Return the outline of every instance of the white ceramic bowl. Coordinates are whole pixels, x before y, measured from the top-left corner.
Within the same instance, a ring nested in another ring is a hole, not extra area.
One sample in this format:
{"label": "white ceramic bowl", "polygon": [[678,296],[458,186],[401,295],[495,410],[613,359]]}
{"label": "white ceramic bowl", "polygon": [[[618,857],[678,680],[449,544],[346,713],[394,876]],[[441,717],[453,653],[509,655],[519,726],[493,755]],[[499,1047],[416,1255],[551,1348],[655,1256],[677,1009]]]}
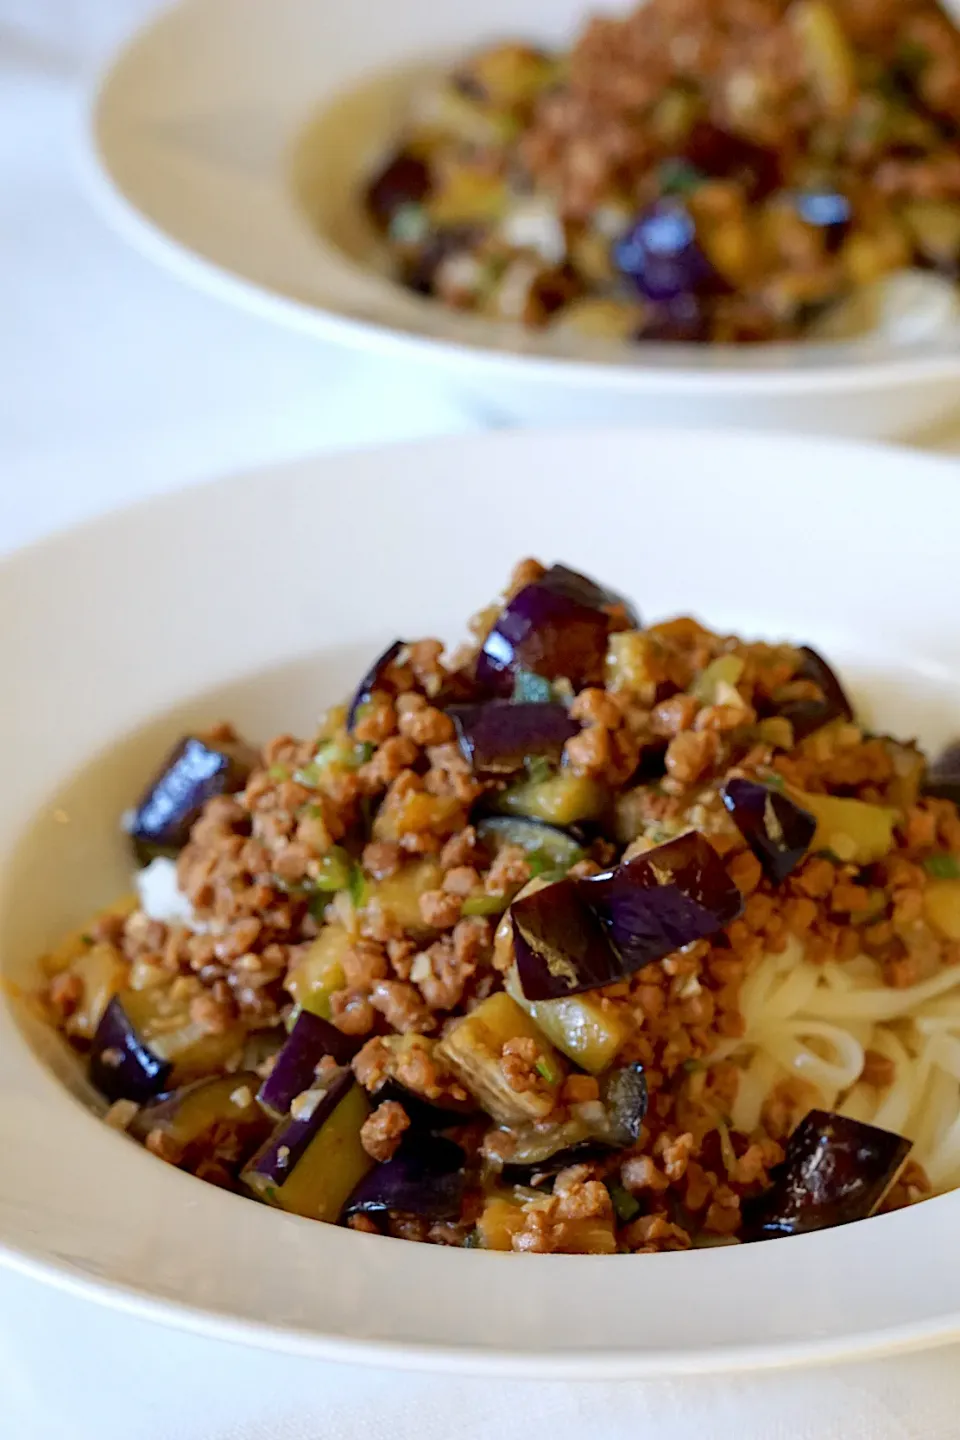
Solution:
{"label": "white ceramic bowl", "polygon": [[764,1245],[639,1257],[519,1256],[418,1246],[302,1220],[220,1191],[160,1162],[89,1113],[76,1067],[16,996],[34,982],[37,953],[129,885],[127,853],[116,822],[163,749],[189,725],[229,715],[251,737],[307,729],[322,706],[348,692],[372,654],[396,633],[460,635],[467,615],[494,593],[519,555],[564,558],[634,597],[648,616],[691,610],[721,627],[811,640],[839,662],[883,728],[941,743],[960,718],[960,588],[955,561],[960,502],[954,463],[898,451],[772,438],[585,431],[499,436],[357,454],[265,471],[146,503],[37,546],[0,565],[0,769],[0,1159],[0,1260],[102,1302],[206,1332],[334,1358],[524,1374],[604,1377],[791,1363],[929,1343],[960,1335],[959,1193],[846,1228]]}
{"label": "white ceramic bowl", "polygon": [[514,33],[556,45],[570,39],[592,7],[588,0],[486,0],[483,6],[395,0],[187,0],[135,39],[107,73],[92,112],[93,188],[123,232],[176,272],[231,301],[324,338],[418,364],[491,418],[558,423],[601,422],[752,426],[878,436],[915,433],[960,401],[960,335],[950,326],[935,338],[899,345],[875,340],[844,344],[753,347],[624,346],[526,333],[515,327],[455,314],[403,290],[373,269],[356,202],[360,178],[394,133],[423,63],[466,52],[479,43]]}

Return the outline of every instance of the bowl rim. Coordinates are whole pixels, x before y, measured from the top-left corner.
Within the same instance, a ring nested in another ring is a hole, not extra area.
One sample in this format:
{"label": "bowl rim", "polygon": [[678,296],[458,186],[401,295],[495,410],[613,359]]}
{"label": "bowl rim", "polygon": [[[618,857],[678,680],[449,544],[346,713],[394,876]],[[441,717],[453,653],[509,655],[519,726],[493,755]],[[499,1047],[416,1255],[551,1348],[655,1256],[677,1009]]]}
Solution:
{"label": "bowl rim", "polygon": [[[783,1344],[714,1346],[694,1353],[680,1350],[646,1353],[628,1350],[585,1356],[578,1352],[489,1350],[443,1345],[343,1338],[278,1324],[234,1317],[182,1300],[168,1301],[128,1284],[88,1277],[0,1239],[0,1267],[102,1308],[207,1339],[328,1362],[422,1373],[448,1373],[466,1376],[603,1382],[703,1375],[766,1372],[872,1360],[946,1347],[960,1340],[960,1311],[947,1322],[941,1319],[860,1333],[844,1341],[828,1338]],[[517,1257],[505,1256],[506,1261],[516,1264]]]}
{"label": "bowl rim", "polygon": [[[459,374],[495,375],[506,383],[562,384],[592,390],[681,396],[706,390],[720,395],[807,396],[826,390],[851,394],[878,389],[920,385],[960,375],[960,320],[939,336],[908,346],[878,343],[867,352],[857,353],[861,342],[828,342],[816,347],[824,353],[824,363],[793,367],[782,358],[803,351],[801,342],[757,346],[676,346],[692,361],[674,369],[641,359],[634,363],[514,350],[470,336],[470,324],[483,326],[475,317],[466,317],[465,337],[434,335],[410,322],[410,327],[294,297],[203,255],[141,209],[113,174],[103,126],[114,92],[129,66],[164,32],[212,0],[174,0],[118,45],[89,86],[73,137],[78,172],[87,195],[114,230],[136,250],[185,282],[260,317],[352,349],[399,360],[412,356]],[[340,278],[362,276],[375,282],[369,300],[399,292],[408,301],[416,300],[384,277],[373,277],[319,233],[316,238],[317,265],[327,269],[333,294]],[[774,363],[738,367],[737,356],[771,356]],[[345,92],[340,89],[317,95],[321,109],[337,101]],[[694,360],[706,350],[725,361],[721,369]],[[437,302],[420,301],[418,307],[433,307]]]}
{"label": "bowl rim", "polygon": [[[146,499],[58,533],[0,561],[0,592],[30,589],[49,572],[70,573],[70,564],[96,553],[121,556],[114,569],[135,563],[138,549],[159,544],[154,534],[201,528],[205,518],[222,513],[222,501],[281,504],[297,495],[325,515],[342,492],[345,506],[367,491],[379,496],[384,466],[403,468],[439,492],[456,460],[468,486],[500,471],[505,486],[563,454],[598,460],[615,475],[641,444],[688,468],[700,453],[724,454],[734,479],[742,471],[743,493],[766,494],[769,471],[788,454],[800,466],[838,476],[858,464],[874,464],[878,495],[896,494],[906,470],[929,496],[938,494],[960,515],[955,462],[902,448],[793,437],[607,428],[596,431],[502,433],[415,442],[387,449],[347,452],[271,466]],[[511,1350],[501,1344],[396,1340],[254,1317],[175,1279],[164,1295],[151,1271],[149,1284],[83,1268],[67,1248],[51,1254],[43,1212],[32,1229],[9,1221],[19,1194],[4,1189],[0,1174],[0,1263],[123,1311],[220,1338],[329,1359],[477,1374],[606,1379],[794,1365],[925,1347],[960,1335],[960,1286],[935,1303],[924,1292],[914,1318],[901,1324],[865,1323],[839,1335],[833,1328],[784,1339],[755,1333],[753,1338],[642,1349],[578,1347]],[[611,1257],[543,1256],[533,1261],[478,1252],[440,1251],[379,1237],[360,1237],[250,1204],[165,1167],[84,1112],[57,1079],[31,1053],[9,1005],[0,999],[0,1081],[15,1077],[14,1099],[30,1097],[61,1128],[68,1155],[88,1157],[93,1187],[129,1183],[133,1196],[148,1186],[163,1201],[243,1236],[289,1266],[291,1245],[321,1260],[348,1246],[351,1266],[398,1278],[476,1278],[478,1288],[501,1286],[519,1303],[560,1283],[572,1293],[603,1281],[603,1292],[625,1292],[629,1257],[619,1257],[625,1282],[609,1285]],[[768,1292],[811,1262],[820,1277],[834,1280],[837,1259],[848,1279],[855,1264],[900,1251],[912,1264],[926,1237],[951,1231],[960,1200],[959,1192],[857,1226],[794,1239],[791,1246],[760,1246],[641,1258],[651,1295],[666,1272],[691,1294],[691,1277],[734,1294],[737,1278],[765,1276]],[[0,851],[12,856],[20,844],[20,822],[0,819]],[[9,876],[5,857],[0,878],[6,908]],[[528,1283],[533,1272],[544,1277],[540,1286]],[[7,1117],[0,1103],[0,1135]]]}

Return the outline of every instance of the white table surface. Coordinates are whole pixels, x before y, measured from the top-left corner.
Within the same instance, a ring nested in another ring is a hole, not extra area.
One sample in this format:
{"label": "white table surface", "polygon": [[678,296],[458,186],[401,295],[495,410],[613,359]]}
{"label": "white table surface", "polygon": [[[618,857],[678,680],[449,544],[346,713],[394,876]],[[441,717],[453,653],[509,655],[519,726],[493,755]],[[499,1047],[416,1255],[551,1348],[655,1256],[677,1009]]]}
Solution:
{"label": "white table surface", "polygon": [[[413,377],[316,345],[189,292],[125,248],[89,209],[74,182],[70,151],[83,77],[125,30],[151,10],[154,0],[0,0],[0,552],[120,502],[226,471],[310,450],[474,429],[473,420]],[[249,1351],[148,1326],[0,1271],[0,1440],[348,1440],[436,1440],[543,1435],[569,1440],[587,1430],[604,1440],[684,1440],[955,1440],[960,1433],[960,1352],[955,1349],[811,1372],[603,1386],[479,1381],[349,1369]],[[929,443],[960,451],[960,423]]]}

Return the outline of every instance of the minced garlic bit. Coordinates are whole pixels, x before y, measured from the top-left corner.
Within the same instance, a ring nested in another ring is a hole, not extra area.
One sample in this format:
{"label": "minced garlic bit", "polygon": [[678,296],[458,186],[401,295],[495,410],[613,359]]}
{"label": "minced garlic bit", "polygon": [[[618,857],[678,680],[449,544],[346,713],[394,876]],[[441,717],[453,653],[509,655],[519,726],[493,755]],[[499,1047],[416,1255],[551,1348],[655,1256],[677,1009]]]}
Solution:
{"label": "minced garlic bit", "polygon": [[310,1119],[326,1092],[321,1089],[308,1089],[295,1097],[290,1106],[290,1113],[292,1118],[298,1121],[306,1121]]}
{"label": "minced garlic bit", "polygon": [[104,1117],[105,1123],[112,1128],[121,1131],[126,1131],[139,1111],[139,1106],[130,1099],[120,1099],[113,1103],[107,1111]]}

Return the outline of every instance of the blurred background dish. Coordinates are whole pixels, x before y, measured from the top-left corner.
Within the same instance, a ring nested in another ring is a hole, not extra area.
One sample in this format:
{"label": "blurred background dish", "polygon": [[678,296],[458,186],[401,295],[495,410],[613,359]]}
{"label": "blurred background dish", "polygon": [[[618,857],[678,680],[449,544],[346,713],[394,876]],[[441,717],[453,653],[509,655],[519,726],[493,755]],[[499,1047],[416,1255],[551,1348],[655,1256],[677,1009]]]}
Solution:
{"label": "blurred background dish", "polygon": [[[946,412],[956,396],[960,370],[953,296],[931,271],[910,269],[915,254],[901,237],[874,277],[901,259],[907,267],[885,309],[886,321],[861,338],[752,345],[630,344],[563,323],[532,330],[500,317],[448,309],[395,283],[361,201],[371,175],[402,134],[413,102],[465,56],[510,36],[556,52],[569,47],[589,13],[582,3],[492,0],[480,16],[463,7],[436,8],[413,0],[399,13],[383,0],[366,0],[348,9],[300,0],[278,0],[267,13],[253,0],[188,0],[134,40],[109,70],[93,108],[91,156],[96,191],[126,234],[185,277],[285,325],[422,366],[489,418],[514,421],[669,420],[887,435],[911,434]],[[932,156],[944,137],[928,125],[923,142]],[[712,337],[744,333],[711,319]],[[911,112],[901,98],[892,108],[906,125]],[[766,328],[775,338],[798,327],[791,323]],[[862,94],[880,94],[887,72]]]}

